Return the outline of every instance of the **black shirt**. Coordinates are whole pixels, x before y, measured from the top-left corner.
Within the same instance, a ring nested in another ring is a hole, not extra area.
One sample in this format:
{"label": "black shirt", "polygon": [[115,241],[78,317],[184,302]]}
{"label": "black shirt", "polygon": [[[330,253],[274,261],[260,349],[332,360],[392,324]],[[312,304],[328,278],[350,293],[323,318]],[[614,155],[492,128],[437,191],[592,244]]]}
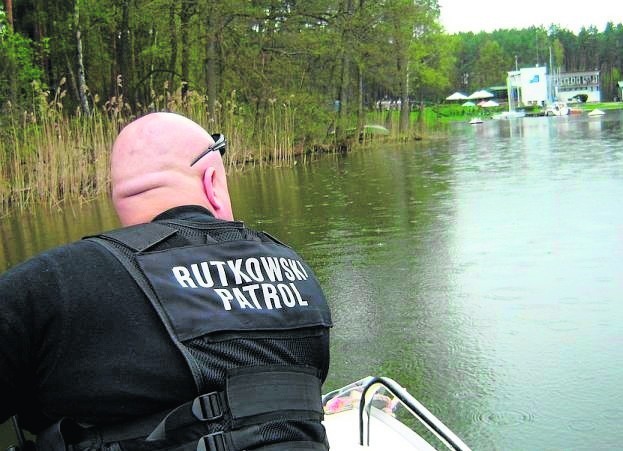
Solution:
{"label": "black shirt", "polygon": [[[43,253],[8,271],[0,277],[0,407],[0,423],[19,412],[24,427],[35,433],[62,417],[69,417],[88,424],[114,423],[166,410],[191,399],[198,394],[192,376],[182,356],[171,342],[163,326],[142,291],[114,256],[97,244],[89,241],[78,241]],[[308,361],[293,362],[317,367],[322,380],[326,375],[328,364],[328,333],[306,336],[295,346],[312,347]],[[187,206],[169,210],[155,219],[183,219],[195,221],[218,221],[201,207]],[[300,352],[283,359],[299,360]]]}

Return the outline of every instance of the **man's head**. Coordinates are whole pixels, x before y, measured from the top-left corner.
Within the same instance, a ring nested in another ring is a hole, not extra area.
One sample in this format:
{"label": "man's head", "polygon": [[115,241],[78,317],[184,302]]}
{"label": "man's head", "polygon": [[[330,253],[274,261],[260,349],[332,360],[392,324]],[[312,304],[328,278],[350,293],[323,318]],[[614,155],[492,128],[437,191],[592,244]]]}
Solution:
{"label": "man's head", "polygon": [[182,116],[171,113],[153,113],[142,117],[129,124],[121,131],[114,144],[111,159],[112,193],[113,202],[122,224],[129,225],[148,222],[160,213],[170,208],[182,205],[198,205],[206,207],[219,219],[231,220],[233,217],[227,185],[225,170],[219,151],[208,152],[191,166],[194,160],[206,149],[214,143],[213,138],[201,126]]}

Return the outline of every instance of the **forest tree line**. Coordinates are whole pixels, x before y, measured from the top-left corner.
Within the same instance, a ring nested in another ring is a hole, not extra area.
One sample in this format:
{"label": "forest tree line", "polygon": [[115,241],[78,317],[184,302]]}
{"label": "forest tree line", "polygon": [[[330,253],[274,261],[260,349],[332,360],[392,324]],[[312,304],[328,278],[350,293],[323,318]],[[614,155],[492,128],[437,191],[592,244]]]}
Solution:
{"label": "forest tree line", "polygon": [[0,24],[0,108],[3,112],[38,109],[43,101],[53,102],[67,114],[90,114],[93,109],[135,115],[147,110],[164,109],[171,98],[200,100],[215,128],[221,127],[228,113],[246,116],[249,129],[260,130],[276,105],[287,105],[293,135],[298,139],[322,135],[332,128],[338,136],[345,127],[362,126],[367,112],[381,99],[400,100],[400,131],[408,130],[412,104],[440,101],[456,89],[468,93],[488,86],[505,84],[506,72],[518,66],[551,65],[564,71],[601,70],[602,99],[613,99],[623,66],[623,25],[609,23],[603,31],[591,26],[576,33],[556,26],[449,35],[440,27],[438,0],[228,0],[184,0],[180,1],[146,0],[3,0]]}

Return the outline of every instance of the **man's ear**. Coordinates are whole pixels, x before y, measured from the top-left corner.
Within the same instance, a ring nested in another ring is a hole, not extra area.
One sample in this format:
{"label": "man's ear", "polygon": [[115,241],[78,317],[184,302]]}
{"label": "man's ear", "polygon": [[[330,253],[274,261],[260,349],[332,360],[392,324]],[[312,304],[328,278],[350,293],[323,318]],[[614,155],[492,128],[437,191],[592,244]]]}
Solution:
{"label": "man's ear", "polygon": [[222,206],[219,196],[218,189],[216,185],[216,180],[217,176],[216,169],[210,165],[204,172],[203,181],[204,190],[209,203],[211,206],[215,217],[219,218],[219,210],[221,210]]}

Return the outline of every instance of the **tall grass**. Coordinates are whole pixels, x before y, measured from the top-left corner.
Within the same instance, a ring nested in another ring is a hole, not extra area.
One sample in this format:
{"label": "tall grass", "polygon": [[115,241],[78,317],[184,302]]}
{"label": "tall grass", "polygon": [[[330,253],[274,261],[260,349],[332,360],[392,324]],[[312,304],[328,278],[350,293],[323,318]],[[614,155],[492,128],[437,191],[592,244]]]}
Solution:
{"label": "tall grass", "polygon": [[[252,104],[239,101],[235,90],[221,103],[217,104],[214,114],[208,112],[207,98],[192,90],[183,96],[181,90],[170,92],[166,83],[159,93],[153,92],[148,105],[131,105],[119,94],[102,103],[96,95],[91,99],[92,111],[90,115],[64,111],[64,80],[52,94],[33,86],[32,103],[28,108],[16,109],[6,106],[0,118],[0,216],[15,208],[25,208],[35,202],[55,205],[65,200],[88,200],[109,191],[109,163],[111,146],[119,130],[127,123],[146,112],[155,111],[168,111],[180,113],[192,119],[212,133],[224,133],[228,141],[228,149],[225,159],[228,170],[237,170],[247,165],[292,164],[298,154],[314,149],[330,150],[343,147],[344,143],[336,143],[327,126],[336,118],[330,107],[324,107],[308,93],[287,94],[280,98],[263,99]],[[384,125],[390,130],[390,135],[379,137],[384,140],[403,140],[412,138],[420,132],[412,118],[412,136],[398,134],[398,111],[370,113],[365,123]],[[346,137],[346,146],[359,145],[360,140],[353,136]],[[365,144],[378,137],[365,135],[361,141]],[[356,118],[350,117],[350,130],[355,130]]]}
{"label": "tall grass", "polygon": [[254,110],[238,102],[234,91],[223,104],[218,104],[216,113],[211,117],[207,110],[206,99],[194,91],[182,97],[181,91],[170,93],[165,88],[162,94],[153,94],[151,103],[146,106],[138,105],[133,109],[121,96],[113,97],[101,105],[97,97],[93,98],[93,113],[87,116],[79,113],[67,114],[63,109],[63,93],[62,86],[55,93],[38,92],[31,108],[18,111],[7,107],[0,120],[0,215],[14,208],[24,208],[36,201],[54,205],[66,199],[87,200],[109,191],[109,159],[112,143],[119,130],[132,120],[147,111],[167,111],[178,112],[194,120],[211,132],[224,133],[228,140],[226,163],[229,171],[250,163],[263,164],[269,160],[286,164],[292,162],[298,149],[295,135],[301,131],[294,124],[303,121],[297,115],[297,108],[291,100],[269,99]]}
{"label": "tall grass", "polygon": [[9,116],[8,133],[4,134],[0,142],[0,211],[4,213],[13,207],[24,207],[34,202],[45,202],[49,204],[55,204],[67,198],[82,199],[92,198],[108,188],[109,144],[116,132],[115,121],[105,120],[99,112],[89,117],[80,116],[69,118],[54,111],[44,115],[26,112]]}

